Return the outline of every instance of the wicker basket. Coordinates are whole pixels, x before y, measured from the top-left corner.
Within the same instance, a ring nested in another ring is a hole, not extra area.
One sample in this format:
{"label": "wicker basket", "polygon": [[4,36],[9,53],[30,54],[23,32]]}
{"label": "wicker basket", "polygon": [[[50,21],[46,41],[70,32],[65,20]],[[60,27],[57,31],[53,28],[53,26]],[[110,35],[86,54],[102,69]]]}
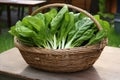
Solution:
{"label": "wicker basket", "polygon": [[[35,47],[31,47],[20,44],[18,40],[17,39],[16,37],[14,40],[15,45],[20,51],[25,61],[31,66],[36,68],[45,70],[55,72],[74,72],[87,69],[87,68],[91,67],[98,58],[100,56],[101,52],[105,46],[106,44],[106,39],[105,39],[99,43],[94,45],[88,46],[78,47],[67,49],[60,49],[56,50],[52,49],[48,49]],[[76,6],[69,5],[67,4],[70,9],[73,9],[83,13],[90,17],[94,22],[97,26],[100,31],[102,29],[98,22],[93,18],[93,16],[84,10],[80,8],[74,7]],[[41,7],[33,12],[31,15],[34,15],[39,12],[50,7],[61,7],[65,5],[66,4],[56,3],[54,4],[52,4],[46,5],[42,7]]]}

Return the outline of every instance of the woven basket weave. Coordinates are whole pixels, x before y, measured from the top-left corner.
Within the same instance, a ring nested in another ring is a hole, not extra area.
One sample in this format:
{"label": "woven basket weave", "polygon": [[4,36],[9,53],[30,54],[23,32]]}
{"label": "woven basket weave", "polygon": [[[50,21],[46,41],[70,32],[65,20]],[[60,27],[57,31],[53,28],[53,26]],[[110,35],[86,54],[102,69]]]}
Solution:
{"label": "woven basket weave", "polygon": [[[36,68],[45,70],[55,72],[74,72],[84,70],[92,66],[96,60],[97,60],[101,53],[101,52],[106,45],[106,39],[105,39],[99,43],[94,45],[88,46],[78,47],[67,49],[56,49],[58,50],[50,49],[40,48],[36,47],[32,47],[26,46],[20,43],[19,42],[15,36],[14,42],[16,47],[18,48],[24,59],[29,65]],[[100,25],[93,17],[93,16],[84,10],[80,8],[74,7],[76,6],[69,5],[67,4],[70,9],[72,9],[76,10],[85,14],[92,19],[97,26],[99,30],[103,30],[102,29]],[[66,4],[56,3],[54,4],[52,4],[46,5],[42,7],[41,7],[34,11],[31,15],[34,15],[39,12],[44,10],[45,9],[52,7],[62,7]]]}

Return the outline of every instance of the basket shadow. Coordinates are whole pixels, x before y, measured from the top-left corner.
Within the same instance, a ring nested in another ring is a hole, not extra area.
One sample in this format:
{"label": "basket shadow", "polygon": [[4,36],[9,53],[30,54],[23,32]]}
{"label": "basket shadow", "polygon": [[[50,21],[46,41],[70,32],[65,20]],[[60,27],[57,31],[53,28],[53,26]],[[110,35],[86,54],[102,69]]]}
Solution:
{"label": "basket shadow", "polygon": [[102,80],[102,79],[95,68],[94,67],[90,67],[89,69],[77,72],[67,73],[60,73],[50,72],[42,70],[39,70],[35,68],[28,66],[22,71],[24,72],[19,73],[22,75],[27,78],[35,80]]}

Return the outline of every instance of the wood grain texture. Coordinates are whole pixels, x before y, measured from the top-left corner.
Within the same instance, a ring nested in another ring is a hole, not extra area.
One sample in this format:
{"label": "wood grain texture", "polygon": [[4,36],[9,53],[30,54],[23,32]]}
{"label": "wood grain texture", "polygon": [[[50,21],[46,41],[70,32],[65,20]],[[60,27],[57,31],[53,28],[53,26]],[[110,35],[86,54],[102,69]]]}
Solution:
{"label": "wood grain texture", "polygon": [[85,10],[90,11],[91,0],[72,0],[71,4],[81,8]]}
{"label": "wood grain texture", "polygon": [[94,65],[94,66],[86,70],[78,72],[72,73],[55,73],[47,72],[42,70],[38,70],[33,68],[26,64],[26,63],[23,59],[17,48],[14,48],[2,53],[1,55],[0,53],[0,74],[5,74],[18,77],[20,78],[20,77],[27,80],[120,80],[120,67],[119,69],[120,65],[120,48],[118,48],[110,47],[106,46],[103,51],[101,55],[97,61]]}
{"label": "wood grain texture", "polygon": [[39,1],[29,0],[23,1],[25,0],[0,0],[0,4],[9,5],[20,5],[25,6],[23,5],[28,6],[32,6],[39,5],[46,2],[47,1]]}

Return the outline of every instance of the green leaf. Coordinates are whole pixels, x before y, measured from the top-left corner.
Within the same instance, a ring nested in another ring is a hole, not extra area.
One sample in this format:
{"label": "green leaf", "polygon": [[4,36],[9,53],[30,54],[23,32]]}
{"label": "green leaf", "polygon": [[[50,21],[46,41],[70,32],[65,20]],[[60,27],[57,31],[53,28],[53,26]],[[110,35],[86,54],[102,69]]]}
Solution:
{"label": "green leaf", "polygon": [[94,35],[86,45],[90,45],[95,44],[99,42],[104,38],[105,38],[105,30],[101,30],[95,35]]}
{"label": "green leaf", "polygon": [[63,18],[64,14],[68,11],[68,8],[66,4],[58,13],[55,17],[55,18],[52,19],[51,24],[51,32],[55,33],[56,31],[59,27],[60,23]]}
{"label": "green leaf", "polygon": [[101,26],[106,32],[106,33],[110,32],[110,25],[107,21],[100,19],[100,16],[98,15],[94,15],[94,18],[99,22]]}
{"label": "green leaf", "polygon": [[61,26],[60,30],[59,34],[60,32],[60,39],[58,40],[59,42],[58,41],[59,45],[61,42],[62,46],[62,50],[65,46],[66,39],[68,35],[68,34],[74,27],[75,22],[74,21],[74,16],[73,12],[68,12],[70,13],[66,12]]}
{"label": "green leaf", "polygon": [[35,17],[43,21],[44,23],[45,19],[44,14],[40,13],[37,14],[32,17]]}
{"label": "green leaf", "polygon": [[93,23],[93,22],[90,18],[86,17],[85,17],[82,19],[78,20],[75,24],[75,31],[74,29],[70,32],[68,36],[68,40],[66,41],[71,41],[75,40],[81,36],[86,30],[90,28]]}
{"label": "green leaf", "polygon": [[16,24],[16,26],[15,31],[20,35],[24,37],[28,37],[35,36],[35,32],[32,30],[24,26],[21,21],[18,21]]}
{"label": "green leaf", "polygon": [[44,21],[39,18],[35,17],[29,17],[29,21],[28,21],[37,31],[38,32],[41,30],[43,30],[41,29],[45,27],[45,25]]}
{"label": "green leaf", "polygon": [[51,9],[50,11],[44,14],[45,18],[45,22],[47,27],[49,27],[50,23],[52,20],[57,14],[57,10],[55,9]]}
{"label": "green leaf", "polygon": [[76,29],[77,30],[78,29],[79,30],[86,26],[93,24],[93,22],[90,18],[86,17],[84,17],[84,18],[80,20],[75,23]]}
{"label": "green leaf", "polygon": [[94,34],[94,30],[92,29],[88,29],[88,30],[84,32],[82,36],[74,41],[72,44],[73,48],[74,46],[78,47],[85,41],[90,39],[93,35]]}
{"label": "green leaf", "polygon": [[33,17],[29,15],[29,16],[24,17],[22,20],[22,24],[32,30],[34,29],[32,25],[29,23],[30,17]]}

